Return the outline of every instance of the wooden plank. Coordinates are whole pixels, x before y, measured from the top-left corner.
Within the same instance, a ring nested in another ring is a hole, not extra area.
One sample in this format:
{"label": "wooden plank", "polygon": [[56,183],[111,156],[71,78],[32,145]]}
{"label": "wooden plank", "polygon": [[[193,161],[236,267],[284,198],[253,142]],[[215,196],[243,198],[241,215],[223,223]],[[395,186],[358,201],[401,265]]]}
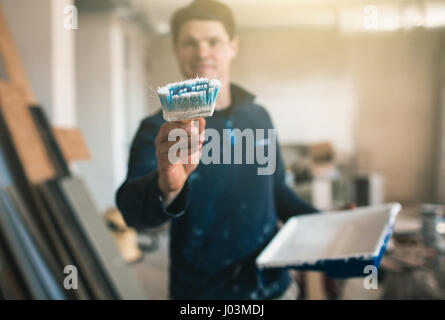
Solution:
{"label": "wooden plank", "polygon": [[76,213],[79,222],[109,277],[117,291],[120,299],[147,299],[147,295],[141,285],[139,280],[134,272],[125,262],[122,258],[112,237],[111,231],[107,229],[102,216],[95,206],[94,202],[84,184],[80,179],[72,177],[60,178],[60,185],[70,204]]}
{"label": "wooden plank", "polygon": [[30,106],[30,111],[33,118],[35,124],[39,131],[41,137],[46,147],[47,152],[49,156],[52,161],[53,166],[56,172],[57,176],[66,176],[70,175],[70,172],[67,160],[63,154],[59,144],[56,139],[54,135],[53,131],[47,118],[43,110],[40,106]]}
{"label": "wooden plank", "polygon": [[27,105],[19,90],[15,86],[4,82],[0,82],[0,110],[3,115],[14,144],[27,177],[31,183],[39,183],[54,177],[55,171],[52,165],[44,145],[33,120]]}
{"label": "wooden plank", "polygon": [[35,102],[35,97],[30,85],[26,76],[22,65],[15,45],[8,27],[6,19],[2,11],[1,4],[0,7],[0,56],[4,59],[2,59],[5,70],[10,81],[18,86],[27,104],[31,104]]}
{"label": "wooden plank", "polygon": [[91,159],[90,153],[86,143],[80,130],[76,128],[67,128],[53,127],[53,132],[65,158],[68,163],[75,161],[82,160],[87,160]]}
{"label": "wooden plank", "polygon": [[37,188],[48,207],[48,211],[61,234],[66,247],[73,259],[73,263],[69,263],[78,267],[78,275],[83,281],[85,286],[91,293],[94,299],[106,300],[117,299],[116,293],[98,260],[87,238],[85,237],[84,232],[78,222],[74,212],[61,191],[57,180],[51,180],[37,186]]}
{"label": "wooden plank", "polygon": [[0,225],[3,229],[1,230],[7,239],[8,245],[15,254],[21,268],[23,267],[22,274],[25,278],[26,283],[28,284],[35,299],[65,299],[64,291],[61,286],[60,281],[56,281],[55,275],[51,271],[47,263],[44,259],[36,244],[31,237],[21,219],[20,214],[12,201],[5,191],[0,188],[0,203],[2,215],[0,215]]}
{"label": "wooden plank", "polygon": [[3,238],[3,233],[0,233],[0,289],[4,299],[11,300],[28,300],[32,298],[32,296],[29,291],[23,279],[23,277],[20,273],[20,269],[13,257],[13,255],[8,247],[6,242]]}
{"label": "wooden plank", "polygon": [[[79,299],[83,298],[83,288],[79,286],[79,290],[65,290],[62,286],[65,276],[62,272],[65,266],[69,264],[58,255],[61,248],[60,238],[52,238],[52,237],[56,231],[54,226],[49,219],[48,212],[42,208],[37,215],[35,213],[31,213],[27,208],[23,198],[15,186],[10,186],[3,189],[16,210],[17,216],[22,222],[27,231],[27,233],[45,262],[49,271],[62,291],[66,299]],[[43,224],[44,228],[39,228],[36,226]],[[36,223],[38,220],[40,223]]]}

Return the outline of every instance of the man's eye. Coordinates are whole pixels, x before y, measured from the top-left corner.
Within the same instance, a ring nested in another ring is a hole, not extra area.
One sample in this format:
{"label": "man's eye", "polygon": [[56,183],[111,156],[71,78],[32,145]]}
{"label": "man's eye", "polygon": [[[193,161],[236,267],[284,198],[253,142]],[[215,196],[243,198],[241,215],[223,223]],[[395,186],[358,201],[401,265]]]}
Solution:
{"label": "man's eye", "polygon": [[209,42],[210,46],[214,46],[218,45],[220,41],[218,40],[220,39],[211,39]]}
{"label": "man's eye", "polygon": [[192,40],[187,40],[183,42],[182,45],[188,47],[195,47],[197,45],[196,41]]}

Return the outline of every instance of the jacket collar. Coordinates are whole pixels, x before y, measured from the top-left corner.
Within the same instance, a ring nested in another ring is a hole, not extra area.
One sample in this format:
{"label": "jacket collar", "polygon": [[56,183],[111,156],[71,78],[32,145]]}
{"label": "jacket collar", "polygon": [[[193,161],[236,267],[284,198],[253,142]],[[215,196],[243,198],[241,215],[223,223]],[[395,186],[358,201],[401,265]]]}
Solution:
{"label": "jacket collar", "polygon": [[246,90],[237,85],[231,82],[230,86],[232,103],[229,107],[223,110],[215,110],[215,111],[214,115],[219,116],[228,116],[236,109],[253,103],[255,96]]}
{"label": "jacket collar", "polygon": [[230,86],[231,90],[232,105],[236,107],[236,106],[240,106],[248,104],[251,104],[255,98],[255,96],[251,93],[239,86],[233,83],[232,82]]}

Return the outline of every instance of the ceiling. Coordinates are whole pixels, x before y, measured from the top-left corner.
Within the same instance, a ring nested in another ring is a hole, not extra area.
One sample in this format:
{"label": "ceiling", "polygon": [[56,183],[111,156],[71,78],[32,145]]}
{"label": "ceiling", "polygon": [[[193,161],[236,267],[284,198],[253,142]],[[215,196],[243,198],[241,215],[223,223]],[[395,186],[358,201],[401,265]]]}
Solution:
{"label": "ceiling", "polygon": [[[431,0],[376,0],[372,1],[366,0],[219,0],[227,5],[233,10],[239,31],[264,29],[285,28],[335,29],[345,32],[388,31],[418,27],[437,28],[445,28],[445,1]],[[165,34],[169,33],[169,21],[172,14],[179,8],[188,4],[192,0],[103,0],[113,3],[120,13],[128,18],[135,20],[154,33]],[[88,3],[97,2],[97,0]]]}

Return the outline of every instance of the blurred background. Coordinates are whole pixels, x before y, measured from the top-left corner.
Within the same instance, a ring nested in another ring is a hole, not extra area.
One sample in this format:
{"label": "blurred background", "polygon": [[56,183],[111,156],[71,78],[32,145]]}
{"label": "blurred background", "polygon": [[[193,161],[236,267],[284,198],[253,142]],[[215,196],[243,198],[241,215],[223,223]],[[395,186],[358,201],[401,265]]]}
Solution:
{"label": "blurred background", "polygon": [[[445,1],[375,0],[222,0],[234,10],[240,42],[239,54],[232,67],[232,80],[254,93],[269,112],[277,129],[287,169],[287,181],[298,194],[321,209],[330,210],[351,203],[366,205],[397,201],[404,206],[395,228],[402,242],[415,246],[409,261],[400,261],[399,257],[407,257],[406,250],[387,264],[386,274],[397,274],[385,288],[373,291],[363,289],[362,280],[336,283],[336,298],[400,298],[400,283],[412,283],[405,297],[420,291],[419,287],[429,275],[425,270],[424,252],[416,252],[415,240],[422,230],[422,205],[426,203],[445,204]],[[190,2],[186,0],[38,0],[0,0],[8,24],[37,100],[43,107],[52,125],[80,128],[92,158],[71,165],[72,170],[85,181],[101,213],[115,211],[114,194],[125,178],[129,147],[140,121],[161,108],[153,89],[181,78],[173,53],[168,20],[174,11]],[[167,298],[168,226],[137,235],[142,255],[131,264],[152,298]],[[318,299],[332,296],[328,280],[319,279],[320,291],[311,291]],[[425,297],[438,297],[441,288],[440,281],[425,289]],[[443,216],[443,208],[436,207],[439,216]],[[68,21],[72,28],[65,28],[67,19],[75,18]],[[443,232],[443,221],[437,230]]]}

